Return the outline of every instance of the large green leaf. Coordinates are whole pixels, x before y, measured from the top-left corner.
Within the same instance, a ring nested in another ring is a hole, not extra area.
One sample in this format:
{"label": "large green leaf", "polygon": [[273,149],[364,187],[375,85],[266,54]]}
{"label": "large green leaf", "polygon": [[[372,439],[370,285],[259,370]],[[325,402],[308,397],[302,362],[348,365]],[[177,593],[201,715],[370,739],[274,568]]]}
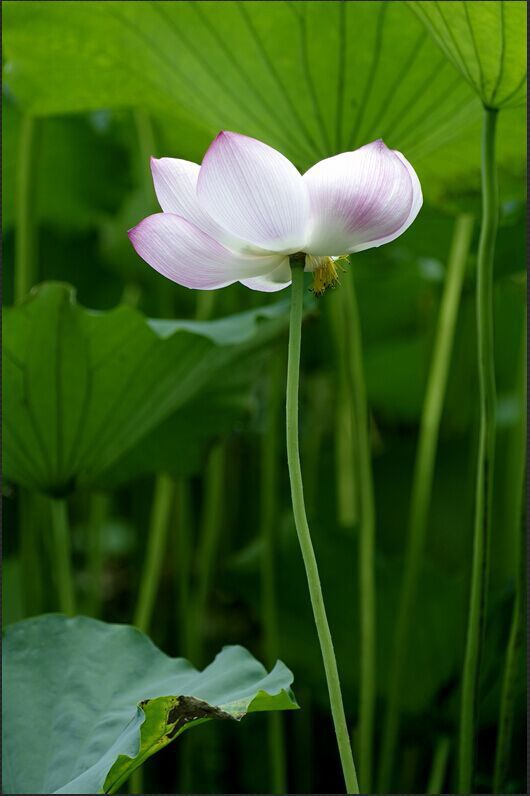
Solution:
{"label": "large green leaf", "polygon": [[77,485],[93,483],[96,477],[178,408],[193,400],[241,358],[270,341],[286,329],[288,312],[285,301],[216,321],[206,322],[147,320],[136,310],[123,306],[109,312],[100,313],[87,310],[76,304],[72,287],[48,282],[38,288],[21,304],[6,310],[4,318],[4,457],[6,478],[27,487],[53,494],[63,494]]}
{"label": "large green leaf", "polygon": [[527,3],[522,0],[450,0],[446,2],[427,0],[410,1],[409,3],[448,57],[478,94],[486,107],[501,108],[524,104],[526,96],[526,25]]}
{"label": "large green leaf", "polygon": [[6,78],[12,90],[34,114],[45,114],[100,107],[139,105],[165,117],[178,113],[181,121],[173,126],[175,146],[187,135],[184,117],[213,134],[223,127],[254,135],[279,148],[303,169],[319,158],[382,137],[414,159],[427,156],[440,145],[457,137],[462,128],[476,117],[479,108],[471,90],[444,57],[418,20],[403,3],[371,2],[102,2],[5,3]]}
{"label": "large green leaf", "polygon": [[115,792],[135,768],[190,727],[214,718],[241,720],[248,712],[293,709],[297,706],[290,688],[293,676],[283,663],[278,662],[270,673],[243,648],[238,646],[225,647],[210,665],[200,672],[183,658],[172,659],[156,648],[148,638],[133,627],[108,624],[85,617],[68,618],[58,615],[45,615],[10,626],[6,632],[3,647],[3,784],[5,793],[86,793]]}

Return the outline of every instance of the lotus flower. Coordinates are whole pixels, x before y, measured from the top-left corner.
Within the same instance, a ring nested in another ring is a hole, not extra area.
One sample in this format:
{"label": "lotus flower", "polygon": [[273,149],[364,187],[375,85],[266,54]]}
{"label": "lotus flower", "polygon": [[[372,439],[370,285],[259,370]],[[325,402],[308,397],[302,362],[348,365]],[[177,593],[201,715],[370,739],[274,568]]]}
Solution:
{"label": "lotus flower", "polygon": [[156,194],[163,212],[149,216],[128,232],[136,252],[152,267],[168,278],[188,288],[201,289],[221,288],[237,281],[254,290],[272,292],[288,287],[291,280],[289,256],[295,255],[304,260],[305,269],[314,273],[314,289],[318,294],[337,279],[336,260],[349,254],[390,242],[403,233],[414,220],[422,204],[421,186],[414,169],[400,152],[391,150],[380,140],[318,162],[303,175],[280,152],[258,140],[232,132],[221,132],[209,147],[201,165],[174,158],[150,159]]}

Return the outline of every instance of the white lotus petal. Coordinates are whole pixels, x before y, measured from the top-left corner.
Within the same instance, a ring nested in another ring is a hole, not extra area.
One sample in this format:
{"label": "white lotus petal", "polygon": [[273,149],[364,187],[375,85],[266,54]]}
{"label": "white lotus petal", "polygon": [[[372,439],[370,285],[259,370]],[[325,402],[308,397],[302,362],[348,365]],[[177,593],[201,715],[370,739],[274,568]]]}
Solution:
{"label": "white lotus petal", "polygon": [[352,152],[343,153],[319,162],[305,173],[304,178],[310,198],[311,215],[309,241],[305,251],[315,255],[336,255],[353,252],[381,245],[394,239],[404,232],[415,218],[422,204],[421,188],[416,173],[402,154],[388,149],[382,141],[376,141]]}
{"label": "white lotus petal", "polygon": [[158,213],[145,218],[135,227],[129,231],[129,237],[137,253],[156,270],[168,278],[186,287],[198,289],[210,289],[222,287],[244,278],[250,278],[266,274],[277,267],[283,259],[279,254],[261,257],[245,256],[230,250],[185,219],[171,213]]}
{"label": "white lotus petal", "polygon": [[302,249],[305,243],[308,214],[308,196],[302,177],[291,162],[276,150],[258,140],[234,133],[222,132],[216,138],[206,153],[200,171],[197,186],[197,197],[204,210],[222,227],[239,238],[273,252],[291,253]]}
{"label": "white lotus petal", "polygon": [[291,284],[291,271],[289,263],[289,259],[287,256],[279,266],[269,273],[264,275],[248,279],[244,279],[238,280],[245,286],[253,290],[265,292],[275,292],[283,289],[287,287]]}

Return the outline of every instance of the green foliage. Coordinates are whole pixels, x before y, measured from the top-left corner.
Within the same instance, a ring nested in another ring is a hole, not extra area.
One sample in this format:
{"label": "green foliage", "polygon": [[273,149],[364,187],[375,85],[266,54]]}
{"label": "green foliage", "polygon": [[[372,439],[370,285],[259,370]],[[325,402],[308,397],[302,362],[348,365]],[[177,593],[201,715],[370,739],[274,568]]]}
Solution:
{"label": "green foliage", "polygon": [[4,765],[3,786],[6,793],[91,793],[114,792],[143,761],[173,740],[185,730],[214,718],[241,720],[248,712],[295,709],[297,705],[290,689],[293,674],[279,661],[270,673],[241,646],[226,647],[201,673],[183,658],[171,659],[155,647],[149,639],[133,627],[107,624],[84,617],[71,619],[58,615],[46,615],[9,627],[3,643],[4,732],[3,743]]}
{"label": "green foliage", "polygon": [[453,0],[443,3],[420,0],[416,2],[408,2],[448,57],[478,94],[486,107],[497,109],[524,105],[526,96],[526,24],[527,4],[521,0],[496,0],[492,2],[481,0]]}
{"label": "green foliage", "polygon": [[6,336],[4,376],[4,445],[7,477],[23,486],[56,495],[64,494],[78,485],[89,484],[159,423],[197,396],[238,359],[271,340],[286,328],[287,316],[285,302],[217,321],[207,322],[147,320],[133,308],[123,306],[107,313],[90,312],[76,305],[72,288],[58,284],[46,284],[35,290],[25,302],[6,311],[3,328]]}

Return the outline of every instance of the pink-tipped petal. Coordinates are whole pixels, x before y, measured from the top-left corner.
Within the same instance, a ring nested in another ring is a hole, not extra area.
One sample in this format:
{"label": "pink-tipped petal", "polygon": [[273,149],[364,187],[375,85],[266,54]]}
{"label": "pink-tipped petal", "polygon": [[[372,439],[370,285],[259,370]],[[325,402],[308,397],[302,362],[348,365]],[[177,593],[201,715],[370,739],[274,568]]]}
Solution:
{"label": "pink-tipped petal", "polygon": [[421,187],[415,171],[401,153],[388,149],[382,141],[376,141],[352,152],[343,153],[319,162],[305,173],[304,178],[309,194],[311,219],[307,252],[316,255],[336,255],[359,251],[389,242],[403,233],[416,217],[422,204]]}
{"label": "pink-tipped petal", "polygon": [[168,278],[186,287],[198,289],[213,289],[223,287],[243,278],[249,278],[266,274],[279,265],[282,259],[279,255],[259,257],[243,256],[230,250],[185,219],[170,213],[158,213],[145,218],[135,227],[129,231],[129,237],[137,253],[156,270]]}
{"label": "pink-tipped petal", "polygon": [[289,263],[289,258],[285,258],[279,266],[269,273],[262,276],[255,277],[250,279],[244,279],[240,280],[241,283],[252,290],[264,292],[276,292],[288,287],[291,283],[291,271]]}
{"label": "pink-tipped petal", "polygon": [[200,171],[197,186],[198,199],[203,208],[219,225],[239,238],[269,251],[291,253],[302,249],[306,241],[306,231],[308,212],[308,196],[302,177],[292,163],[276,150],[253,138],[230,132],[221,132],[207,150]]}

